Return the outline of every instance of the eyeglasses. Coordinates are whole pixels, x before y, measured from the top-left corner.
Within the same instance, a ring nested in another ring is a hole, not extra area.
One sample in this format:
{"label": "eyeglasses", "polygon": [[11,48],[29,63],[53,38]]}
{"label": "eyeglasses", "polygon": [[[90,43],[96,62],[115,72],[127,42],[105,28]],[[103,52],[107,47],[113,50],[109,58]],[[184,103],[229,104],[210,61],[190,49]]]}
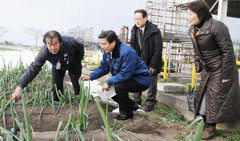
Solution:
{"label": "eyeglasses", "polygon": [[138,21],[140,21],[144,19],[142,18],[136,18],[133,20]]}
{"label": "eyeglasses", "polygon": [[104,47],[109,44],[106,43],[99,43],[100,48],[101,47]]}

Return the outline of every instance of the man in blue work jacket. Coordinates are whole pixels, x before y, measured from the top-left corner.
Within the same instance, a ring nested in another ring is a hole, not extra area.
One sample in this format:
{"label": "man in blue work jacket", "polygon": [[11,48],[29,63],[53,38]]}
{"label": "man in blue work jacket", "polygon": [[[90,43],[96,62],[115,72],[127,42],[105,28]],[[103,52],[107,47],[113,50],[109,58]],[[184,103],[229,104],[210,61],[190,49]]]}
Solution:
{"label": "man in blue work jacket", "polygon": [[[18,85],[16,89],[12,95],[12,100],[17,99],[20,97],[20,93],[22,89],[28,85],[37,75],[46,61],[47,59],[52,65],[52,84],[57,87],[57,90],[60,90],[62,94],[63,92],[63,81],[66,70],[68,70],[71,81],[72,82],[75,93],[75,95],[78,95],[80,90],[80,86],[78,82],[80,75],[81,77],[81,72],[82,68],[81,61],[83,59],[84,53],[84,49],[83,44],[79,41],[74,39],[74,38],[66,36],[61,36],[57,31],[51,30],[53,31],[49,31],[43,36],[43,41],[45,44],[40,51],[35,59],[35,61],[31,63],[31,64],[23,75],[18,82]],[[53,92],[53,97],[55,101],[59,100],[56,93],[55,87],[54,86],[52,90]]]}
{"label": "man in blue work jacket", "polygon": [[88,76],[83,76],[79,79],[86,80],[92,80],[97,79],[111,72],[112,76],[106,82],[102,87],[102,91],[108,90],[110,86],[114,86],[116,94],[112,99],[119,104],[120,114],[115,117],[115,119],[122,120],[126,120],[133,117],[133,111],[136,111],[138,109],[138,105],[131,99],[129,97],[128,92],[137,92],[146,90],[149,86],[151,81],[151,74],[148,68],[137,54],[134,49],[123,43],[119,40],[115,32],[111,30],[102,32],[98,37],[101,47],[104,52],[100,67],[99,67],[92,73]]}

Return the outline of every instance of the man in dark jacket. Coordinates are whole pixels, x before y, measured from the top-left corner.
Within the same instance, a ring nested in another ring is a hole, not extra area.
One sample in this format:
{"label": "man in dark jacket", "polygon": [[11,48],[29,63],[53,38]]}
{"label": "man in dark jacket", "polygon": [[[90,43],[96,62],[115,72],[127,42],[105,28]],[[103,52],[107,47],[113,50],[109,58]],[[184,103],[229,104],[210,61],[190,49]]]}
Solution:
{"label": "man in dark jacket", "polygon": [[[163,46],[161,33],[157,26],[154,24],[148,21],[147,13],[144,9],[139,9],[134,12],[135,20],[135,24],[131,31],[131,35],[130,46],[135,49],[135,50],[139,56],[140,56],[147,66],[152,74],[152,81],[148,91],[148,98],[147,96],[145,111],[152,111],[154,107],[154,106],[157,102],[156,98],[157,88],[157,83],[158,75],[161,71],[162,57],[162,46]],[[140,105],[141,105],[141,98],[142,92],[133,93],[134,101]]]}
{"label": "man in dark jacket", "polygon": [[[18,83],[18,85],[12,96],[12,99],[17,99],[20,97],[20,93],[22,89],[28,85],[37,75],[46,61],[47,59],[52,65],[52,83],[55,87],[55,83],[56,85],[58,90],[60,90],[63,94],[63,81],[66,70],[68,70],[73,86],[75,93],[75,95],[78,95],[80,90],[80,86],[78,82],[79,77],[81,76],[81,72],[82,68],[81,62],[83,58],[84,54],[84,48],[82,43],[75,39],[71,37],[65,36],[62,37],[57,31],[51,30],[53,31],[46,32],[44,36],[43,41],[45,44],[40,51],[35,59],[35,61],[31,63],[31,64],[23,75],[20,79]],[[53,92],[53,96],[55,101],[59,100],[56,93],[55,88],[54,86],[52,90]]]}
{"label": "man in dark jacket", "polygon": [[110,86],[114,86],[117,95],[111,98],[119,104],[120,114],[115,117],[115,119],[122,120],[126,120],[133,117],[133,111],[136,111],[138,109],[138,105],[131,99],[129,97],[128,92],[137,92],[146,90],[149,86],[151,81],[151,75],[147,67],[141,59],[132,48],[121,42],[118,38],[115,32],[111,30],[103,32],[98,36],[101,47],[104,51],[103,58],[100,67],[88,76],[83,76],[79,79],[86,80],[92,80],[97,79],[111,72],[112,77],[108,79],[104,85],[103,84],[102,90],[108,90]]}

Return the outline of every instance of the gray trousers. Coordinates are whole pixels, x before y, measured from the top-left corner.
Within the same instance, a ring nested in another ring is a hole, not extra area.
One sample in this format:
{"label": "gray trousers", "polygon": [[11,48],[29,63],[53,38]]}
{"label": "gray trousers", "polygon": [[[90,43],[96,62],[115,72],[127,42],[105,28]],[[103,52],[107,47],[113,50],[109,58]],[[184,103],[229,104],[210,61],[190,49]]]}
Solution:
{"label": "gray trousers", "polygon": [[[157,89],[157,85],[158,73],[153,75],[152,76],[152,80],[149,88],[148,89],[147,99],[146,102],[146,106],[151,107],[153,107],[157,102],[156,97]],[[136,92],[138,93],[133,93],[133,99],[137,104],[141,105],[141,98],[142,92]]]}
{"label": "gray trousers", "polygon": [[205,101],[205,93],[201,102],[201,105],[198,112],[199,112],[200,115],[206,115]]}

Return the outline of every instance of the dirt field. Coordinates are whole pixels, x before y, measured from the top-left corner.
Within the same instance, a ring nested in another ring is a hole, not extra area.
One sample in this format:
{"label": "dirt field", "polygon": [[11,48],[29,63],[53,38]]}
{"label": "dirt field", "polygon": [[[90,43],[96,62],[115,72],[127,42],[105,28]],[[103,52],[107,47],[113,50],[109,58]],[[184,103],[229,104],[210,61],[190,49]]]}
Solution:
{"label": "dirt field", "polygon": [[[151,116],[155,114],[154,111],[147,114],[140,112],[134,112],[134,117],[135,118],[119,122],[127,126],[123,128],[134,133],[139,137],[145,141],[173,141],[182,140],[190,133],[186,129],[187,124],[179,123],[172,123],[160,121],[155,120],[153,116]],[[55,116],[51,107],[47,107],[44,111],[42,116],[39,121],[39,116],[41,109],[35,108],[30,116],[30,122],[34,131],[33,136],[34,140],[39,141],[50,141],[54,140],[57,128],[60,121],[67,123],[69,116],[71,112],[70,107],[66,106]],[[102,130],[101,126],[104,126],[104,123],[99,113],[96,103],[90,102],[88,107],[89,125],[88,131],[84,135],[86,141],[92,141],[94,136],[95,141],[107,141],[107,137],[106,132]],[[135,141],[140,141],[137,138],[127,133],[119,130],[116,134],[124,140]],[[110,112],[118,106],[110,104],[108,110],[109,113],[108,118],[110,125],[114,122],[114,117],[118,114]],[[7,129],[11,129],[13,124],[12,123],[12,119],[10,109],[9,107],[6,111],[6,121]],[[18,114],[20,122],[24,122],[24,116],[22,106],[14,106]],[[77,119],[76,115],[78,112],[78,106],[73,107],[74,115],[74,119]],[[69,139],[73,141],[77,140],[77,136],[72,132]],[[105,112],[106,103],[100,102],[101,105]],[[223,140],[219,137],[212,140],[219,141]],[[32,107],[28,107],[28,112],[30,113]],[[1,118],[0,125],[3,125]],[[64,136],[61,140],[65,140]]]}
{"label": "dirt field", "polygon": [[[48,107],[44,110],[43,114],[39,121],[39,116],[41,109],[35,108],[30,117],[30,122],[34,131],[36,136],[32,136],[37,140],[53,140],[55,136],[55,131],[57,130],[58,124],[61,120],[67,122],[71,112],[70,107],[65,107],[56,115],[54,115],[52,107]],[[119,121],[127,126],[123,129],[136,133],[139,137],[146,141],[158,141],[161,139],[168,140],[176,140],[172,136],[173,132],[166,131],[166,127],[165,127],[152,120],[151,117],[145,116],[136,112],[134,114],[134,118],[124,121]],[[102,119],[97,108],[96,103],[89,103],[88,111],[89,121],[89,126],[88,130],[84,135],[85,139],[90,141],[94,137],[95,140],[107,140],[107,136],[105,132],[101,128],[104,124]],[[13,124],[12,123],[12,119],[10,109],[9,107],[6,111],[6,121],[7,129],[11,129]],[[132,140],[130,141],[138,140],[137,138],[124,132],[117,132],[116,134],[120,137],[125,140]],[[109,115],[108,117],[110,124],[114,122],[114,117],[118,114],[110,112],[117,107],[116,106],[109,104]],[[24,116],[22,106],[14,106],[18,114],[20,122],[24,122]],[[77,120],[76,115],[78,112],[78,107],[73,107],[74,115],[76,116],[73,118]],[[72,133],[71,140],[77,139],[75,135]],[[106,104],[101,102],[102,108],[105,110]],[[30,113],[32,107],[28,107],[28,112]],[[36,134],[43,134],[44,132],[45,136],[40,136]],[[1,120],[0,124],[3,125],[2,120]],[[49,134],[46,133],[49,132]]]}
{"label": "dirt field", "polygon": [[[134,117],[135,118],[119,122],[126,125],[125,130],[135,133],[140,138],[145,141],[172,141],[185,140],[185,138],[190,132],[185,128],[190,124],[182,123],[175,123],[167,121],[163,119],[156,119],[155,116],[160,115],[164,117],[164,114],[154,111],[146,113],[144,112],[134,112]],[[42,116],[39,120],[39,116],[41,111],[41,106],[34,109],[31,115],[29,116],[31,125],[33,129],[33,135],[34,141],[52,141],[54,140],[58,125],[61,120],[67,123],[71,110],[70,106],[66,106],[56,115],[54,114],[53,109],[49,106],[45,108]],[[104,126],[104,123],[101,117],[95,102],[89,102],[88,111],[87,113],[89,117],[89,126],[87,132],[83,134],[86,141],[93,141],[93,137],[95,141],[107,141],[107,135],[105,131],[103,131],[101,126]],[[137,138],[125,132],[121,131],[117,131],[116,134],[125,141],[140,141]],[[117,105],[109,104],[108,111],[108,122],[112,125],[114,121],[114,117],[118,114],[111,111],[119,106]],[[11,112],[9,106],[5,111],[6,113],[5,117],[7,129],[10,130],[13,125]],[[23,100],[19,99],[15,108],[18,114],[18,118],[20,122],[24,122],[24,116],[21,102]],[[74,117],[75,121],[77,120],[76,116],[79,112],[79,108],[77,104],[73,108]],[[77,137],[71,128],[70,141],[76,141]],[[104,111],[106,111],[106,103],[100,102],[101,105]],[[211,141],[220,141],[224,140],[218,136]],[[1,116],[0,121],[0,126],[3,126],[3,120]],[[65,82],[69,81],[69,77],[65,77]],[[28,114],[31,110],[31,106],[28,106]],[[8,99],[12,95],[8,94]],[[61,140],[65,141],[65,136]],[[57,104],[55,108],[57,110]],[[195,129],[190,129],[193,131]]]}

